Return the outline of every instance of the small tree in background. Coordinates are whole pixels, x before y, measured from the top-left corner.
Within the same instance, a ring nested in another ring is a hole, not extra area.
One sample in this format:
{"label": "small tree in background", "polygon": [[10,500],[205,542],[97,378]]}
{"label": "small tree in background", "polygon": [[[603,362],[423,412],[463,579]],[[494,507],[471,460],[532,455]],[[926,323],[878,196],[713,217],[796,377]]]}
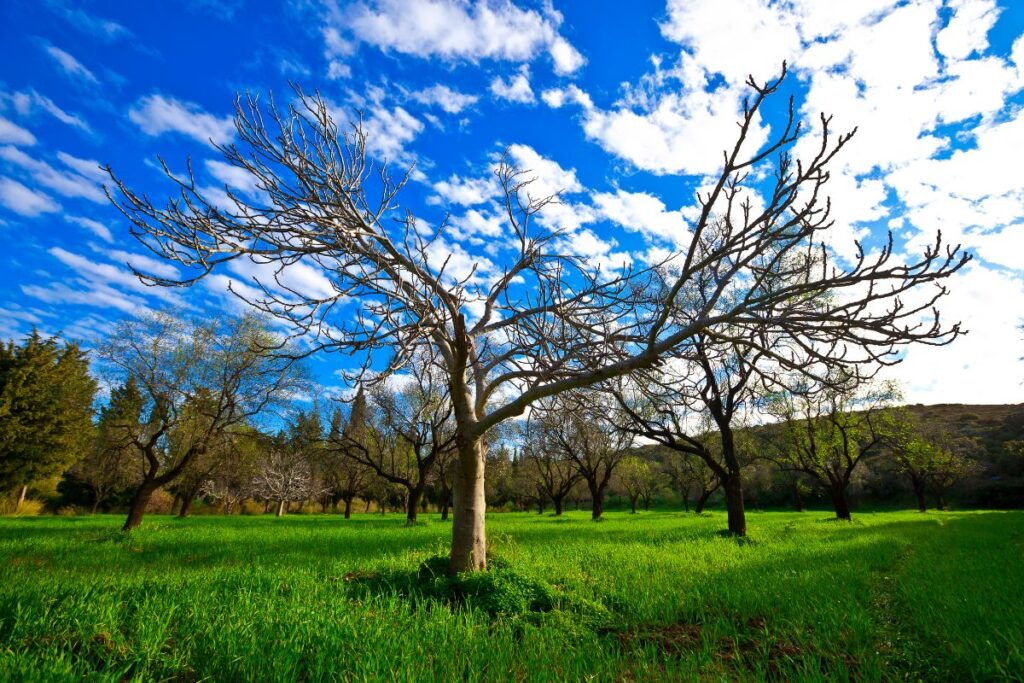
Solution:
{"label": "small tree in background", "polygon": [[134,378],[130,377],[125,383],[113,389],[108,404],[101,409],[92,446],[87,452],[85,457],[71,468],[70,474],[89,489],[93,496],[91,512],[95,513],[103,502],[115,494],[133,487],[141,476],[139,455],[130,437],[132,425],[138,425],[144,402]]}
{"label": "small tree in background", "polygon": [[851,520],[848,491],[851,478],[858,465],[867,458],[878,454],[892,430],[892,418],[886,409],[899,393],[890,383],[864,385],[856,378],[847,376],[833,379],[826,386],[810,388],[802,393],[789,393],[775,397],[769,406],[770,412],[780,420],[779,426],[767,432],[766,454],[782,469],[803,473],[815,480],[830,496],[838,519]]}
{"label": "small tree in background", "polygon": [[142,460],[142,473],[123,530],[130,531],[140,524],[153,492],[175,481],[189,466],[213,447],[227,430],[244,423],[272,407],[286,404],[301,386],[299,367],[294,360],[267,352],[281,343],[270,335],[262,321],[253,316],[215,318],[204,321],[185,320],[164,312],[120,323],[100,352],[105,372],[116,381],[134,380],[145,403],[138,423],[123,426],[126,440],[130,440]]}

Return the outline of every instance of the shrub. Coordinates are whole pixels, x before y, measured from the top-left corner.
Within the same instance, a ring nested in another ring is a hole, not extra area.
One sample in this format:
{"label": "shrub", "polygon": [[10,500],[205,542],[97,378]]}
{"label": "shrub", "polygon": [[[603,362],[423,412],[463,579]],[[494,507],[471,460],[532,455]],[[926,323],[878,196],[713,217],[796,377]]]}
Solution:
{"label": "shrub", "polygon": [[265,507],[264,504],[247,498],[239,507],[239,513],[242,515],[260,515],[264,514]]}
{"label": "shrub", "polygon": [[63,517],[72,517],[77,515],[77,511],[74,505],[67,505],[69,506],[64,506],[57,509],[56,514]]}
{"label": "shrub", "polygon": [[0,515],[23,516],[35,516],[43,513],[45,506],[43,502],[26,498],[18,508],[17,504],[17,500],[12,497],[0,498]]}

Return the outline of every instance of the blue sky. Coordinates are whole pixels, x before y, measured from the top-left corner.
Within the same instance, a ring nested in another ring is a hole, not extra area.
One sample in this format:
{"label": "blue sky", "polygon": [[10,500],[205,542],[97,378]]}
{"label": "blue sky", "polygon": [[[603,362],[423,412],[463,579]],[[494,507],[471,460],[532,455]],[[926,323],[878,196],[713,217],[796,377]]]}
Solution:
{"label": "blue sky", "polygon": [[[175,304],[199,311],[239,305],[223,291],[229,279],[242,286],[258,273],[239,267],[188,291],[155,290],[134,281],[125,262],[173,273],[168,265],[147,261],[119,214],[105,201],[98,164],[110,164],[134,187],[162,197],[168,190],[153,162],[159,153],[177,171],[191,155],[201,183],[213,191],[245,184],[218,164],[208,141],[231,142],[230,115],[235,94],[247,90],[287,97],[289,81],[320,90],[341,119],[362,111],[374,156],[417,168],[402,202],[429,223],[450,212],[455,230],[445,247],[458,267],[486,266],[503,234],[489,172],[502,149],[537,176],[536,189],[566,192],[544,220],[571,231],[573,248],[596,263],[643,262],[671,249],[695,214],[693,194],[715,170],[722,149],[731,143],[747,73],[768,79],[786,59],[793,70],[785,91],[795,97],[803,120],[830,111],[839,130],[859,126],[858,136],[834,167],[831,191],[837,221],[829,242],[839,258],[851,256],[855,237],[871,245],[893,229],[903,254],[918,254],[938,229],[976,254],[975,262],[953,279],[943,316],[964,321],[971,334],[948,347],[913,349],[893,372],[911,402],[1019,402],[1024,400],[1024,340],[1016,327],[1024,316],[1024,179],[1018,159],[1024,147],[1024,3],[1007,0],[864,0],[844,4],[820,0],[675,0],[626,3],[426,0],[362,0],[355,2],[270,2],[195,0],[170,3],[7,1],[0,8],[0,240],[0,338],[16,337],[35,327],[94,343],[120,318]],[[336,371],[355,362],[333,354],[313,363],[325,384],[337,384]],[[315,269],[296,269],[290,276],[298,287],[316,291],[327,284]],[[780,106],[773,106],[755,131],[763,137],[779,123]]]}

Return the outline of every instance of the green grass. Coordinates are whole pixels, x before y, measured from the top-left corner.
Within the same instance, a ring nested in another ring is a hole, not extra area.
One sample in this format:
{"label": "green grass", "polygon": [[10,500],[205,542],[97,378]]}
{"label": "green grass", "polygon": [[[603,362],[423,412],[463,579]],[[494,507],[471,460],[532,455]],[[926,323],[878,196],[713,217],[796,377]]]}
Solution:
{"label": "green grass", "polygon": [[861,513],[850,524],[830,521],[826,512],[749,514],[750,541],[722,537],[723,514],[651,513],[612,513],[599,525],[577,512],[558,518],[528,514],[497,514],[488,518],[496,569],[487,576],[453,582],[431,572],[445,548],[451,527],[428,515],[426,523],[406,528],[400,515],[341,517],[149,517],[129,539],[118,532],[120,517],[0,519],[0,680],[305,680],[572,680],[1020,680],[1024,666],[1024,513]]}

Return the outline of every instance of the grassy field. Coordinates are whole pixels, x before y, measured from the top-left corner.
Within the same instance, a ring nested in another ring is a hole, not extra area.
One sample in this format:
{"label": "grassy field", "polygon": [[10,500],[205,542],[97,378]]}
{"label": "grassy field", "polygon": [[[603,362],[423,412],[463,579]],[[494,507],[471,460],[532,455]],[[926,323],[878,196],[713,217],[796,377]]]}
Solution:
{"label": "grassy field", "polygon": [[746,543],[721,536],[722,514],[614,513],[597,525],[580,512],[560,518],[522,513],[490,516],[494,569],[485,575],[452,582],[435,573],[450,527],[435,517],[409,528],[400,515],[340,517],[150,517],[130,539],[119,534],[120,517],[0,519],[0,680],[442,680],[980,680],[1021,680],[1024,662],[1024,513],[861,513],[852,524],[830,521],[828,513],[751,513]]}

